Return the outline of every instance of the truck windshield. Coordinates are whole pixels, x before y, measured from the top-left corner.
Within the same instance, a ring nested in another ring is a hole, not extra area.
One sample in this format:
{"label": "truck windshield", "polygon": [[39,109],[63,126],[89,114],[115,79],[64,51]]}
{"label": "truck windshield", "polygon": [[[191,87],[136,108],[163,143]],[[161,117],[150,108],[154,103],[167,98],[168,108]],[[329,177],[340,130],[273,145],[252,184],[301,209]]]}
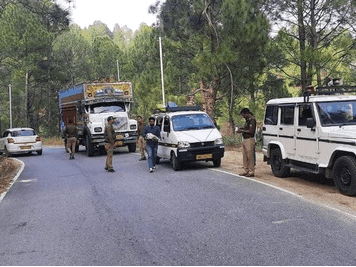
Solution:
{"label": "truck windshield", "polygon": [[98,114],[104,113],[117,112],[124,112],[125,110],[124,106],[114,105],[110,105],[106,106],[97,106],[92,108],[93,112],[91,113]]}
{"label": "truck windshield", "polygon": [[172,120],[173,127],[174,131],[199,130],[202,129],[209,129],[215,128],[215,127],[210,117],[204,114],[190,114],[188,115],[178,115],[173,117]]}
{"label": "truck windshield", "polygon": [[356,101],[339,101],[337,102],[323,102],[317,103],[317,108],[320,115],[321,126],[335,126],[352,125],[356,125]]}

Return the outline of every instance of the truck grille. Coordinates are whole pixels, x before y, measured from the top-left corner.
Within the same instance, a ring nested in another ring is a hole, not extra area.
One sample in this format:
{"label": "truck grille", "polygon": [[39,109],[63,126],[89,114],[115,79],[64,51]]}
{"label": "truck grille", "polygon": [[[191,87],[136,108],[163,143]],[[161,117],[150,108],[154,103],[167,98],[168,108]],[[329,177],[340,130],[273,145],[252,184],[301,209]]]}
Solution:
{"label": "truck grille", "polygon": [[123,131],[127,131],[129,129],[128,120],[127,118],[123,117],[116,117],[113,125],[115,131],[118,132]]}

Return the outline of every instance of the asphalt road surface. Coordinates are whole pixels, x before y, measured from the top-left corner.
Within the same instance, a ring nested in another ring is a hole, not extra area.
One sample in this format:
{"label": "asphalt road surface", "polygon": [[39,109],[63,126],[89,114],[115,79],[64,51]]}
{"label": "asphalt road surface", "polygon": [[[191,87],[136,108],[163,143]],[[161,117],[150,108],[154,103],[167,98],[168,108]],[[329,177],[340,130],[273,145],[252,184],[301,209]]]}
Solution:
{"label": "asphalt road surface", "polygon": [[1,203],[0,208],[0,265],[7,265],[339,265],[356,265],[356,220],[337,212],[315,205],[289,193],[246,179],[218,171],[209,163],[189,164],[176,173],[168,162],[162,162],[154,173],[149,172],[145,161],[138,161],[140,155],[123,151],[114,154],[114,166],[116,173],[104,172],[105,155],[96,155],[90,158],[86,157],[84,151],[76,154],[76,159],[70,161],[63,148],[45,148],[42,156],[18,156],[26,165],[23,172]]}

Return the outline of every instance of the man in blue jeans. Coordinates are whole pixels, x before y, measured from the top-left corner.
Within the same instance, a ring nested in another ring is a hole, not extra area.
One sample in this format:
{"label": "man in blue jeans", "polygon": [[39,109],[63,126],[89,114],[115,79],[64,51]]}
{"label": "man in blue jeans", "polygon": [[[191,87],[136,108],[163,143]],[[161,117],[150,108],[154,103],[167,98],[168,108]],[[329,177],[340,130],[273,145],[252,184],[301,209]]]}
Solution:
{"label": "man in blue jeans", "polygon": [[147,162],[149,169],[150,172],[153,172],[153,169],[155,169],[155,165],[157,157],[158,141],[161,138],[160,133],[160,129],[159,127],[154,125],[155,121],[155,117],[150,117],[149,120],[149,125],[145,126],[143,134],[143,136],[146,140],[146,148],[148,156],[148,162]]}

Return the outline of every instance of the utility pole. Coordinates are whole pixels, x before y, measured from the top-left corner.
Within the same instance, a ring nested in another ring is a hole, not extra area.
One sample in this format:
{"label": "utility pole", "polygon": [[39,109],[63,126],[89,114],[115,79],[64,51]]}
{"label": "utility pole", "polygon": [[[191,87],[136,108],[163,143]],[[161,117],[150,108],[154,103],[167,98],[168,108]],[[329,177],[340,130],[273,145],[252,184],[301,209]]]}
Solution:
{"label": "utility pole", "polygon": [[11,91],[12,87],[10,83],[9,85],[9,97],[10,111],[10,128],[12,128],[12,102],[11,97],[12,99],[11,95]]}
{"label": "utility pole", "polygon": [[160,53],[160,57],[161,73],[162,89],[163,106],[165,106],[165,100],[164,83],[163,67],[162,50],[162,46],[161,37],[159,37],[159,41]]}
{"label": "utility pole", "polygon": [[118,81],[120,81],[120,77],[119,64],[118,59],[117,62],[117,69]]}

